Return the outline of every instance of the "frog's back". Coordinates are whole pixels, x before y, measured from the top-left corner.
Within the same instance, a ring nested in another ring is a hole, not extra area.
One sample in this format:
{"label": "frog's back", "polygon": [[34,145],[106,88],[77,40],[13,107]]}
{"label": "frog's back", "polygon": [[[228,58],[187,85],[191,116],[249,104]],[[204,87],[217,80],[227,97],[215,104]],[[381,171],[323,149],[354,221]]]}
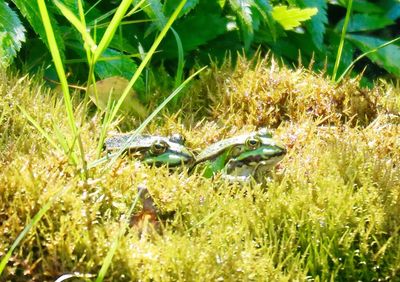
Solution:
{"label": "frog's back", "polygon": [[244,143],[247,137],[247,135],[241,135],[243,136],[238,136],[222,140],[213,144],[212,144],[198,154],[196,158],[196,163],[201,162],[212,158],[215,156],[219,155],[225,149],[235,145],[239,145]]}
{"label": "frog's back", "polygon": [[[149,147],[154,141],[162,139],[167,139],[163,137],[156,137],[148,135],[138,135],[133,138],[127,148],[133,148],[137,147],[138,148]],[[117,135],[106,139],[105,142],[105,147],[107,151],[117,150],[121,148],[128,140],[132,135],[128,134],[123,134],[125,135]]]}

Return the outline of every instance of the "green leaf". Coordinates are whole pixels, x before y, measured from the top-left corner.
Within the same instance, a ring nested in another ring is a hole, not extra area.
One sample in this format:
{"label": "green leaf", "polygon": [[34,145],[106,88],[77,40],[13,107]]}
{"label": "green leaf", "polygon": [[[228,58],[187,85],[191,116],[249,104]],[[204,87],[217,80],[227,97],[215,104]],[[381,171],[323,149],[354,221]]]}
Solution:
{"label": "green leaf", "polygon": [[226,1],[227,0],[217,0],[220,7],[223,8],[224,8]]}
{"label": "green leaf", "polygon": [[391,19],[394,20],[398,20],[396,19],[400,18],[400,1],[399,3],[395,3],[390,7],[386,13],[386,16]]}
{"label": "green leaf", "polygon": [[268,13],[272,11],[272,7],[269,2],[268,0],[255,0],[254,3],[254,4],[260,8],[265,12],[269,12]]}
{"label": "green leaf", "polygon": [[[187,0],[183,8],[178,17],[179,18],[185,15],[186,15],[192,10],[199,4],[199,0]],[[164,5],[164,11],[166,15],[170,16],[179,4],[181,2],[178,0],[167,0],[165,4]]]}
{"label": "green leaf", "polygon": [[94,52],[97,47],[96,43],[94,41],[91,36],[86,27],[81,21],[73,12],[69,7],[65,6],[61,1],[55,0],[54,1],[54,3],[61,12],[64,17],[74,26],[81,35],[84,41],[89,47],[92,52]]}
{"label": "green leaf", "polygon": [[[385,9],[380,6],[380,5],[363,0],[353,0],[352,8],[354,12],[366,13],[370,14],[371,13],[384,13],[385,11]],[[343,6],[346,7],[347,7],[347,1],[344,1]]]}
{"label": "green leaf", "polygon": [[325,32],[325,26],[328,22],[327,13],[327,2],[324,0],[298,0],[301,8],[307,7],[309,8],[314,7],[318,9],[318,13],[312,17],[310,21],[306,22],[305,25],[311,36],[313,42],[316,47],[321,51],[323,44],[323,40]]}
{"label": "green leaf", "polygon": [[162,10],[162,5],[160,1],[158,0],[148,0],[148,2],[143,8],[144,11],[152,20],[153,18],[154,22],[146,32],[146,34],[150,34],[156,27],[159,31],[160,30],[164,27],[167,21],[167,19]]}
{"label": "green leaf", "polygon": [[[48,42],[45,31],[39,11],[39,7],[38,6],[37,1],[29,0],[12,0],[17,7],[20,11],[22,15],[26,18],[34,30],[40,37],[50,51]],[[64,54],[65,47],[64,45],[64,41],[61,35],[63,34],[60,29],[50,9],[48,12],[52,25],[57,43],[63,61],[65,57]]]}
{"label": "green leaf", "polygon": [[0,67],[5,67],[9,66],[14,58],[21,47],[21,43],[25,41],[25,29],[22,24],[17,15],[4,1],[0,1]]}
{"label": "green leaf", "polygon": [[[261,31],[257,34],[255,34],[255,37],[263,33],[265,34],[261,36],[258,36],[258,39],[265,38],[272,38],[272,41],[276,41],[278,34],[276,23],[272,16],[272,7],[268,0],[255,0],[254,2],[254,6],[261,15],[263,19],[263,21],[260,26],[265,26],[269,34],[266,34],[266,30],[255,30],[257,31]],[[258,40],[261,42],[268,41],[268,39],[264,40]],[[257,38],[255,38],[256,42]]]}
{"label": "green leaf", "polygon": [[248,49],[250,45],[253,40],[254,36],[253,21],[251,8],[253,4],[253,0],[230,0],[230,3],[234,12],[235,12],[239,22],[240,28],[244,43],[245,47],[245,49]]}
{"label": "green leaf", "polygon": [[[182,43],[184,51],[188,52],[195,49],[199,46],[205,44],[220,35],[227,32],[227,28],[228,18],[221,16],[221,10],[218,4],[204,1],[203,3],[200,3],[197,9],[193,10],[190,17],[186,17],[179,20],[178,22],[174,23],[174,30],[178,33]],[[172,34],[169,34],[162,45],[160,47],[161,54],[165,60],[165,58],[175,58],[177,55],[176,41]]]}
{"label": "green leaf", "polygon": [[[350,20],[347,28],[347,32],[348,32],[371,31],[383,28],[389,25],[391,25],[395,23],[394,21],[382,15],[370,14],[354,14],[354,15],[350,17]],[[336,28],[337,30],[341,30],[343,26],[344,20],[342,20],[337,24]]]}
{"label": "green leaf", "polygon": [[296,27],[300,26],[302,21],[305,21],[310,19],[313,15],[317,14],[318,10],[317,8],[308,8],[304,9],[294,8],[289,8],[286,6],[278,6],[273,8],[272,15],[274,19],[282,25],[285,30],[292,30]]}
{"label": "green leaf", "polygon": [[[396,45],[392,44],[380,49],[375,52],[369,53],[367,57],[385,69],[389,72],[397,76],[400,76],[400,47]],[[375,37],[360,35],[350,34],[346,36],[351,42],[364,52],[367,52],[385,43],[385,41]]]}

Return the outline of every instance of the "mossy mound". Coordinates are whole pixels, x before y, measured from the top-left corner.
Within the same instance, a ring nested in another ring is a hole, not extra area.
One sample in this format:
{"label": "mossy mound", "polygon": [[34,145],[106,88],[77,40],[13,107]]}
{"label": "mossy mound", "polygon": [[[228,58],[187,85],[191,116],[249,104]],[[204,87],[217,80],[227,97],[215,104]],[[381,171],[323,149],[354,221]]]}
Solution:
{"label": "mossy mound", "polygon": [[[21,107],[55,139],[55,124],[58,131],[68,133],[68,126],[60,98],[53,95],[32,79],[1,74],[0,130],[0,257],[4,256],[18,235],[36,213],[51,199],[55,199],[51,207],[15,250],[0,280],[5,281],[53,281],[64,274],[73,273],[77,277],[95,280],[105,257],[127,219],[127,212],[135,199],[139,188],[147,187],[159,209],[160,233],[130,227],[121,238],[111,266],[106,275],[106,281],[231,281],[356,280],[367,281],[400,279],[400,218],[400,128],[399,113],[400,89],[383,83],[371,90],[359,88],[356,80],[347,80],[338,86],[304,69],[290,70],[279,66],[272,61],[251,62],[241,59],[233,71],[226,66],[219,69],[213,68],[194,83],[182,99],[184,107],[181,112],[164,116],[153,121],[146,132],[153,134],[168,134],[179,132],[186,136],[188,146],[197,152],[214,141],[263,126],[273,127],[275,134],[288,146],[288,154],[273,173],[272,180],[264,186],[255,183],[241,185],[228,182],[221,178],[205,179],[197,175],[188,175],[187,170],[170,172],[165,168],[152,168],[129,159],[121,159],[109,170],[104,170],[106,163],[89,170],[89,179],[84,181],[79,167],[69,164],[66,157],[46,141],[21,112]],[[83,122],[81,133],[87,161],[94,161],[101,122],[97,114]],[[134,209],[134,214],[141,210],[140,203]],[[82,107],[75,105],[79,116]]]}

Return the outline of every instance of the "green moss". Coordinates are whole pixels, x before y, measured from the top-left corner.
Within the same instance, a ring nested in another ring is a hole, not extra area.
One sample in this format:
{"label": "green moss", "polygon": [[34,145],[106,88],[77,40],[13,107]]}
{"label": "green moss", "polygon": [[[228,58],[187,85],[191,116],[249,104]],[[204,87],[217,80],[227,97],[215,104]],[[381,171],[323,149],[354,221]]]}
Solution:
{"label": "green moss", "polygon": [[[157,203],[161,222],[161,233],[130,228],[123,237],[106,277],[108,281],[227,281],[268,280],[275,281],[312,280],[396,280],[400,275],[400,240],[399,235],[400,215],[400,125],[398,116],[400,92],[395,86],[380,84],[371,90],[359,88],[356,80],[346,81],[337,87],[321,76],[302,69],[290,70],[269,60],[253,63],[240,59],[234,70],[213,68],[191,87],[181,101],[184,106],[181,113],[165,115],[151,123],[147,132],[163,134],[178,132],[185,134],[189,146],[197,151],[220,139],[262,126],[270,126],[288,148],[288,154],[275,170],[272,181],[264,186],[255,184],[237,185],[218,178],[212,180],[178,171],[171,174],[166,168],[151,168],[131,160],[122,159],[110,170],[102,173],[101,166],[90,171],[90,178],[85,184],[74,166],[69,165],[64,155],[50,146],[17,109],[14,105],[22,106],[50,133],[54,132],[53,122],[66,134],[68,127],[60,100],[31,78],[18,78],[5,74],[1,74],[0,130],[0,256],[4,255],[17,236],[32,217],[57,190],[69,188],[28,234],[13,254],[0,281],[53,281],[63,274],[74,272],[97,275],[104,258],[120,229],[126,213],[134,199],[139,187],[146,187]],[[88,162],[94,160],[101,117],[94,115],[83,124],[82,137]]]}

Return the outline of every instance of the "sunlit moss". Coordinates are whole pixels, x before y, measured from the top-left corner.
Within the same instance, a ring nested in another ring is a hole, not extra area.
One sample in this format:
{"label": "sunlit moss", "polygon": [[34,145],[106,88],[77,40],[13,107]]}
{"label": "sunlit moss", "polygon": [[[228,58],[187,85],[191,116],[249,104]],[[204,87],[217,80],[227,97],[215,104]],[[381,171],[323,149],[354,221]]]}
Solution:
{"label": "sunlit moss", "polygon": [[[68,135],[68,126],[60,100],[31,78],[1,74],[0,133],[0,256],[4,255],[18,234],[32,217],[55,192],[63,188],[68,189],[17,248],[0,280],[26,280],[53,281],[63,274],[76,272],[96,275],[106,254],[126,218],[126,214],[140,187],[146,187],[157,204],[161,231],[145,234],[135,226],[129,228],[122,240],[107,275],[107,281],[236,281],[351,280],[369,281],[382,279],[395,280],[400,274],[400,218],[400,125],[397,106],[400,99],[400,90],[394,86],[382,84],[371,90],[360,89],[356,80],[347,80],[337,87],[323,77],[302,69],[290,70],[270,60],[251,62],[241,59],[234,70],[212,68],[195,83],[181,100],[185,106],[177,115],[165,113],[151,123],[146,132],[167,135],[178,131],[186,137],[188,146],[197,152],[215,141],[263,126],[273,127],[275,135],[285,143],[289,152],[273,173],[271,181],[265,185],[230,183],[221,178],[204,179],[197,175],[188,175],[187,170],[171,172],[166,168],[152,168],[129,159],[121,159],[109,170],[103,171],[104,165],[90,170],[88,182],[82,181],[78,169],[68,163],[66,157],[47,142],[22,115],[16,105],[23,107],[51,134],[55,124]],[[88,162],[94,160],[100,128],[100,116],[94,115],[83,124],[82,137]],[[139,212],[142,207],[139,203],[134,212]]]}

